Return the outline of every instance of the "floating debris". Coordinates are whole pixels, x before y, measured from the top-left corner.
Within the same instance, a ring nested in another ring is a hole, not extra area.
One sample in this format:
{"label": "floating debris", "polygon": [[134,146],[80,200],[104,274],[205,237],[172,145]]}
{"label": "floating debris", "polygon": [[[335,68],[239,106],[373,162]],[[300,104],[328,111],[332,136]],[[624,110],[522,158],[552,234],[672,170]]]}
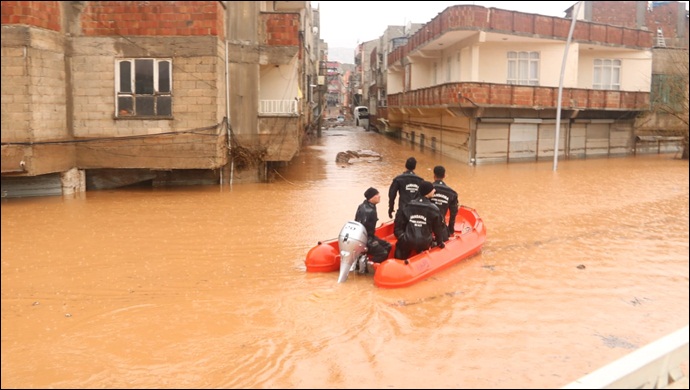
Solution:
{"label": "floating debris", "polygon": [[340,164],[353,164],[359,162],[365,162],[380,161],[382,158],[380,154],[374,151],[370,150],[363,150],[353,151],[349,150],[345,152],[339,152],[336,156],[335,161]]}

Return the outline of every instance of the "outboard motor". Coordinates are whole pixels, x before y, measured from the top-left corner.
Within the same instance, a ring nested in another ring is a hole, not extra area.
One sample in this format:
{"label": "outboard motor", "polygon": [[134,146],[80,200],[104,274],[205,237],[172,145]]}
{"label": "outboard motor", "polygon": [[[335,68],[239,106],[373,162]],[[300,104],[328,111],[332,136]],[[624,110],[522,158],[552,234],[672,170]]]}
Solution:
{"label": "outboard motor", "polygon": [[340,253],[340,270],[338,283],[346,282],[350,272],[356,266],[361,258],[363,258],[363,262],[366,267],[367,237],[367,232],[365,227],[361,223],[354,221],[348,221],[341,230],[338,238],[338,242]]}

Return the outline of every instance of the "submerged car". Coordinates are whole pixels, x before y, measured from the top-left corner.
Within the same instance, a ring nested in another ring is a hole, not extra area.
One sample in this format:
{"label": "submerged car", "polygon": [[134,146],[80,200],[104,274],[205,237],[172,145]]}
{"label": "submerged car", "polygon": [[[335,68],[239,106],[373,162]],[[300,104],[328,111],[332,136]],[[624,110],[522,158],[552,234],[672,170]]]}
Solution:
{"label": "submerged car", "polygon": [[368,120],[369,116],[369,114],[368,107],[364,106],[356,106],[353,111],[354,118],[355,120],[356,126],[360,126],[361,125],[361,121],[365,119]]}

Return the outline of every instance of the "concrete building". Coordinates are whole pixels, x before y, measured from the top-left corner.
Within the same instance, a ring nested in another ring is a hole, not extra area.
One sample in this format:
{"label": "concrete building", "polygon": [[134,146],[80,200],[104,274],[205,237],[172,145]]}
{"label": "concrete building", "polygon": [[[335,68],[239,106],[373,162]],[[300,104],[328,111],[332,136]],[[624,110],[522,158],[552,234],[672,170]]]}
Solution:
{"label": "concrete building", "polygon": [[132,1],[38,2],[2,1],[2,197],[60,194],[141,183],[152,185],[202,184],[268,180],[272,165],[288,163],[299,152],[304,134],[311,130],[321,107],[313,95],[322,56],[318,31],[318,12],[313,12],[309,1],[194,1],[136,2]]}
{"label": "concrete building", "polygon": [[[652,87],[654,50],[658,45],[658,25],[652,30],[648,26],[659,21],[662,13],[673,27],[663,34],[681,42],[687,42],[687,12],[661,12],[661,8],[646,8],[646,2],[600,2],[594,1],[580,9],[571,43],[566,43],[572,20],[471,5],[460,5],[449,7],[408,38],[406,43],[387,54],[386,108],[377,108],[378,117],[385,113],[386,129],[414,143],[471,164],[494,162],[530,161],[553,158],[556,141],[558,94],[562,60],[567,46],[568,52],[564,74],[558,144],[558,156],[574,158],[633,154],[637,148],[636,117],[649,112]],[[609,3],[626,3],[628,18],[635,18],[628,27],[618,20],[603,24],[591,20],[596,14],[600,21],[605,13],[623,15],[621,9],[607,9]],[[677,143],[664,144],[664,148],[679,148]],[[663,9],[678,10],[676,4]]]}
{"label": "concrete building", "polygon": [[[406,44],[410,36],[420,28],[424,24],[414,23],[409,23],[405,26],[388,26],[381,37],[376,41],[372,41],[375,45],[373,48],[369,45],[361,44],[358,49],[358,55],[354,61],[361,64],[368,60],[368,66],[362,65],[358,68],[362,75],[359,79],[363,80],[364,88],[367,92],[363,103],[368,106],[370,115],[370,128],[384,131],[388,131],[387,112],[387,84],[388,54],[398,47]],[[362,55],[366,55],[367,49],[370,49],[369,58],[362,59]]]}
{"label": "concrete building", "polygon": [[340,62],[334,61],[327,61],[326,66],[327,67],[326,82],[327,89],[326,100],[327,105],[333,107],[338,107],[343,104],[345,87],[344,80],[345,72]]}
{"label": "concrete building", "polygon": [[352,107],[350,107],[350,111],[357,106],[369,106],[369,85],[372,79],[371,67],[371,63],[370,59],[373,51],[376,51],[379,40],[377,39],[361,43],[355,48],[355,69],[352,79],[351,88],[353,97],[352,102]]}
{"label": "concrete building", "polygon": [[[688,12],[684,3],[671,1],[625,1],[621,2],[607,1],[585,1],[584,6],[584,20],[633,28],[642,28],[655,33],[652,51],[653,63],[651,79],[651,110],[639,116],[635,121],[635,153],[655,153],[674,149],[679,142],[683,148],[683,158],[687,158],[688,126]],[[573,8],[569,8],[566,13],[570,16]],[[681,101],[673,104],[674,98]]]}

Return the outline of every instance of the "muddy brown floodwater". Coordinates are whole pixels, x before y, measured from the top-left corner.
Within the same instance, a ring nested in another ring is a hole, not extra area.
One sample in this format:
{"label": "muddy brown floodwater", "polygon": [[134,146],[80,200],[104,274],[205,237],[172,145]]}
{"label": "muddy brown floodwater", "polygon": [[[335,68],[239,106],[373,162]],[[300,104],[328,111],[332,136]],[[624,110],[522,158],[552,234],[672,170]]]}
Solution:
{"label": "muddy brown floodwater", "polygon": [[[361,128],[328,129],[286,167],[277,171],[273,183],[174,188],[135,188],[89,192],[73,196],[2,200],[2,388],[558,388],[688,324],[689,258],[689,163],[669,154],[618,158],[560,160],[555,172],[552,161],[470,166]],[[448,183],[458,191],[461,203],[476,209],[488,229],[483,252],[419,283],[403,289],[375,288],[371,276],[352,275],[346,283],[337,284],[337,273],[306,273],[303,261],[308,250],[320,240],[335,238],[345,222],[352,219],[367,187],[374,186],[383,194],[378,209],[381,222],[387,220],[388,185],[410,155],[418,159],[417,173],[430,181],[434,164],[446,165]],[[334,161],[337,152],[364,149],[382,153],[382,160],[341,166]]]}

